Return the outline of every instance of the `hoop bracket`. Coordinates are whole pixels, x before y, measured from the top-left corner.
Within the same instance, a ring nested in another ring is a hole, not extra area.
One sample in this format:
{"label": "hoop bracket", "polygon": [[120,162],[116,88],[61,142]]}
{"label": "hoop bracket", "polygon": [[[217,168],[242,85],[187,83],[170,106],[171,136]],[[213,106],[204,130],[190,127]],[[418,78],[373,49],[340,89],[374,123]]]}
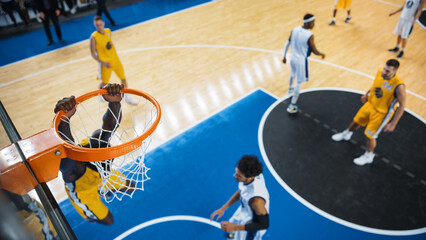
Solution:
{"label": "hoop bracket", "polygon": [[[19,146],[36,176],[39,182],[47,182],[57,177],[59,169],[61,158],[65,158],[66,154],[63,145],[63,140],[58,137],[54,129],[49,129],[25,139],[18,141]],[[0,150],[0,187],[11,192],[22,195],[27,193],[33,189],[37,185],[37,181],[33,178],[23,162],[15,145],[11,145]]]}

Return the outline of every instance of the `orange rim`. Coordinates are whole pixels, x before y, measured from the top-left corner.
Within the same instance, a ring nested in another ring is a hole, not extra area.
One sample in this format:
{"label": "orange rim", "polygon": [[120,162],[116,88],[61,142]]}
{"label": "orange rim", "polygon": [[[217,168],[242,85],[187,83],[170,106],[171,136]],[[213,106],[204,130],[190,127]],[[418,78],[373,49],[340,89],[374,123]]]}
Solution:
{"label": "orange rim", "polygon": [[[143,97],[151,102],[155,106],[157,110],[157,114],[156,118],[151,127],[140,136],[128,142],[119,145],[106,148],[86,148],[78,146],[73,145],[67,142],[61,138],[57,130],[62,118],[66,112],[60,111],[55,115],[52,128],[54,128],[56,133],[60,139],[64,141],[63,145],[65,149],[67,157],[75,160],[87,162],[97,161],[101,161],[105,160],[119,157],[128,153],[140,147],[145,139],[154,132],[160,121],[161,117],[161,109],[159,104],[155,98],[148,94],[144,92],[132,89],[123,89],[123,92]],[[80,103],[85,101],[100,94],[103,95],[108,94],[107,89],[101,89],[88,93],[76,98],[77,105]]]}

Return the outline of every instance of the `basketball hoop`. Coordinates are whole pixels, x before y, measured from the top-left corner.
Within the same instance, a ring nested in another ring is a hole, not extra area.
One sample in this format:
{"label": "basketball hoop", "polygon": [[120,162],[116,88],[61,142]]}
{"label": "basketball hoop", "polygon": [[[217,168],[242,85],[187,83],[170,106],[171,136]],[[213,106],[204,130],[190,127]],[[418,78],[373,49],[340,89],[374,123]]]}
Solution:
{"label": "basketball hoop", "polygon": [[[151,140],[151,135],[159,124],[161,116],[161,108],[157,101],[149,94],[134,89],[123,89],[124,93],[137,97],[138,103],[135,107],[122,101],[120,115],[114,117],[120,118],[121,122],[116,126],[105,148],[98,148],[82,147],[80,143],[86,139],[90,139],[93,131],[102,128],[102,117],[105,112],[110,110],[107,102],[98,100],[108,93],[105,88],[88,93],[76,98],[76,112],[71,119],[67,119],[64,112],[60,111],[55,115],[52,128],[18,142],[24,153],[37,178],[41,182],[47,182],[57,177],[60,159],[67,157],[79,161],[89,162],[95,166],[101,177],[102,181],[99,192],[107,201],[111,201],[115,198],[121,200],[124,195],[132,196],[135,190],[143,190],[143,183],[150,178],[146,174],[149,168],[145,166],[144,157]],[[36,183],[25,171],[25,167],[17,156],[15,147],[11,145],[0,151],[0,187],[19,194],[24,194],[33,189]],[[70,125],[74,141],[64,138],[64,134],[58,131],[58,126],[62,120],[67,121]],[[126,182],[133,182],[132,186],[126,186]]]}

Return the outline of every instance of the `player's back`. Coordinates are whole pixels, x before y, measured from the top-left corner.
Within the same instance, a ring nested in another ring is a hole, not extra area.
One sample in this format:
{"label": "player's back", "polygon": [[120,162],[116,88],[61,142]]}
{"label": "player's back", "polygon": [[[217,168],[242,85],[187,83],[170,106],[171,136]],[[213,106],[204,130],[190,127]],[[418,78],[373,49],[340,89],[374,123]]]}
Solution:
{"label": "player's back", "polygon": [[306,58],[310,55],[311,51],[311,50],[308,43],[309,39],[312,35],[312,33],[308,30],[300,26],[295,28],[294,28],[291,34],[291,40],[290,38],[291,46],[291,53],[292,58]]}

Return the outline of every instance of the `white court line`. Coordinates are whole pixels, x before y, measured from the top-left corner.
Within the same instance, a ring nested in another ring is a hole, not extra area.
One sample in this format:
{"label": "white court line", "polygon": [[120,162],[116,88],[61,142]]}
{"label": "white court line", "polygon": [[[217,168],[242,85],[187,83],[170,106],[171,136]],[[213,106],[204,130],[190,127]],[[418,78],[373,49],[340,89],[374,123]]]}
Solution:
{"label": "white court line", "polygon": [[[154,18],[144,21],[137,23],[112,31],[113,33],[118,32],[134,26],[140,25],[159,19],[177,14],[184,11],[199,7],[205,5],[213,3],[219,1],[217,0],[211,0],[208,2],[204,3],[186,8],[178,11],[167,14]],[[40,56],[59,50],[73,46],[82,42],[88,41],[90,39],[85,39],[87,40],[82,40],[69,45],[67,45],[63,47],[54,49],[47,52],[42,53],[23,59],[14,62],[1,66],[0,65],[0,69],[10,65],[24,61],[36,57]]]}
{"label": "white court line", "polygon": [[[153,50],[160,49],[166,49],[187,48],[218,48],[233,49],[255,51],[268,53],[279,54],[283,54],[279,51],[247,47],[236,46],[220,45],[176,45],[174,46],[160,46],[154,47],[138,48],[119,51],[119,53],[125,53],[143,51]],[[52,67],[20,78],[0,85],[0,88],[23,80],[31,76],[32,77],[38,75],[42,73],[56,69],[72,63],[78,62],[89,59],[91,58],[89,57],[79,59],[75,60]],[[352,69],[332,63],[317,59],[309,58],[312,61],[320,63],[344,70],[372,79],[375,77],[361,72],[357,70]],[[421,99],[421,100],[426,101],[426,98],[420,95],[409,90],[405,90],[410,94]]]}
{"label": "white court line", "polygon": [[191,221],[203,223],[210,225],[217,228],[221,229],[220,225],[221,224],[215,221],[211,221],[208,219],[200,217],[195,216],[181,215],[174,215],[176,216],[171,216],[154,219],[147,222],[145,222],[134,227],[128,230],[121,234],[113,240],[121,240],[134,233],[146,227],[160,223],[162,223],[172,221]]}
{"label": "white court line", "polygon": [[401,7],[402,5],[389,2],[381,0],[375,0],[375,1],[390,5],[394,6]]}
{"label": "white court line", "polygon": [[[265,150],[263,140],[263,131],[266,120],[269,115],[276,106],[291,96],[287,95],[270,106],[264,114],[259,125],[258,133],[258,137],[259,147],[266,166],[273,176],[286,191],[291,195],[298,201],[313,211],[326,218],[330,220],[340,224],[348,227],[366,232],[377,234],[397,236],[401,236],[414,235],[419,234],[426,233],[426,227],[412,230],[404,230],[400,231],[396,230],[386,230],[367,227],[350,222],[336,217],[326,212],[312,204],[303,198],[299,195],[289,186],[283,181],[279,175],[275,170],[270,162]],[[364,92],[349,89],[341,88],[312,88],[305,90],[301,91],[301,93],[323,90],[335,90],[352,92],[362,94]],[[418,118],[422,121],[425,122],[422,118]],[[413,115],[417,117],[417,115]]]}

